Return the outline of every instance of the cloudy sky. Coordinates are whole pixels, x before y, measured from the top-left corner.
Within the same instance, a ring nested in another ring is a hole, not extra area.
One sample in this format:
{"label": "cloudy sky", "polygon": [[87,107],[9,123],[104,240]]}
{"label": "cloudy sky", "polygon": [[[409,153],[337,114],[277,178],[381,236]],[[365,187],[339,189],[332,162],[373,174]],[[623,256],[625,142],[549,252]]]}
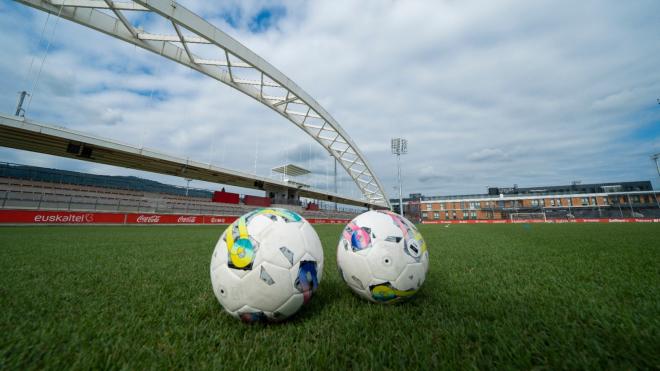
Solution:
{"label": "cloudy sky", "polygon": [[[660,151],[660,3],[656,1],[430,1],[237,1],[183,0],[179,3],[193,10],[273,64],[316,99],[340,123],[370,161],[390,197],[395,195],[396,162],[389,152],[390,137],[408,138],[409,154],[403,157],[404,194],[419,192],[429,195],[485,192],[487,186],[524,186],[634,180],[652,180],[657,189],[660,185],[650,155]],[[323,189],[331,183],[332,162],[319,146],[282,117],[235,90],[150,53],[74,24],[7,0],[0,0],[0,112],[13,113],[18,91],[33,90],[27,117],[221,166],[269,176],[269,168],[287,161],[310,167],[317,175],[307,181]],[[1,161],[107,174],[135,174],[176,184],[186,184],[181,179],[0,148]],[[135,15],[130,19],[148,32],[173,34],[160,18]],[[357,190],[342,176],[339,192],[357,196]],[[197,181],[199,187],[212,187]]]}

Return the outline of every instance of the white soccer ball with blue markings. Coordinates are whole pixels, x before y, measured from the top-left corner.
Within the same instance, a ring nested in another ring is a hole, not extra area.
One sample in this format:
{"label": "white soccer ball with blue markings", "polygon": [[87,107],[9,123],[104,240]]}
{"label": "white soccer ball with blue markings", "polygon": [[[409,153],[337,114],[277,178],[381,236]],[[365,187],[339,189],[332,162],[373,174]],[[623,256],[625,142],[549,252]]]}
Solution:
{"label": "white soccer ball with blue markings", "polygon": [[210,271],[213,290],[218,300],[225,310],[233,316],[245,322],[278,321],[285,319],[296,313],[304,304],[308,303],[321,281],[323,268],[323,249],[319,238],[312,226],[297,213],[285,209],[267,208],[253,211],[242,216],[227,228],[218,241],[212,256]]}
{"label": "white soccer ball with blue markings", "polygon": [[345,226],[337,248],[337,263],[340,275],[346,284],[358,295],[370,301],[378,303],[395,303],[411,297],[419,290],[425,280],[429,264],[429,253],[423,237],[412,223],[400,215],[387,211],[369,211],[358,216]]}

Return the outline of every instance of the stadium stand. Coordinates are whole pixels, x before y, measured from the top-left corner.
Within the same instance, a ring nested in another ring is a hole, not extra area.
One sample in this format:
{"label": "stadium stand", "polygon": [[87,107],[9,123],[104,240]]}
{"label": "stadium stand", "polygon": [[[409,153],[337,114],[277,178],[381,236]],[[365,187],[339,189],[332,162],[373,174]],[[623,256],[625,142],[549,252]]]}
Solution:
{"label": "stadium stand", "polygon": [[[536,219],[620,218],[660,218],[660,196],[654,191],[650,181],[633,181],[629,182],[582,184],[520,188],[516,186],[505,188],[489,188],[487,194],[454,195],[440,196],[425,196],[418,193],[404,199],[404,212],[413,220],[426,222],[460,220],[489,220],[525,218]],[[391,200],[392,203],[398,211],[398,200]]]}
{"label": "stadium stand", "polygon": [[[114,189],[124,191],[137,191],[155,193],[163,193],[184,196],[186,195],[186,188],[165,184],[150,180],[132,176],[114,176],[90,174],[71,171],[8,163],[0,163],[0,177],[9,178],[30,180],[58,184],[70,184],[74,185],[98,187],[105,189]],[[193,197],[212,198],[212,192],[208,190],[189,188],[188,195]]]}
{"label": "stadium stand", "polygon": [[[129,212],[183,214],[200,214],[238,216],[265,205],[261,204],[248,205],[234,202],[233,198],[227,203],[213,201],[214,192],[200,189],[188,189],[188,197],[185,188],[174,186],[136,177],[109,176],[89,174],[5,163],[0,163],[0,208],[7,209],[63,210],[80,211]],[[328,210],[311,210],[295,205],[271,205],[275,207],[285,207],[295,211],[308,218],[326,218],[349,219],[355,216],[357,212]]]}

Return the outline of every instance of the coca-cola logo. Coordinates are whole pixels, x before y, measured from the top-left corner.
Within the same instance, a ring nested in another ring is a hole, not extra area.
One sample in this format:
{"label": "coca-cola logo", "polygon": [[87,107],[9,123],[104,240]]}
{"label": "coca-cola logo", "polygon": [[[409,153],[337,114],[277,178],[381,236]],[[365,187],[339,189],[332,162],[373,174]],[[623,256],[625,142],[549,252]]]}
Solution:
{"label": "coca-cola logo", "polygon": [[196,222],[196,218],[195,216],[191,216],[185,217],[186,216],[181,216],[177,219],[177,223],[194,223]]}
{"label": "coca-cola logo", "polygon": [[136,220],[137,223],[159,223],[160,221],[161,216],[159,215],[139,215]]}

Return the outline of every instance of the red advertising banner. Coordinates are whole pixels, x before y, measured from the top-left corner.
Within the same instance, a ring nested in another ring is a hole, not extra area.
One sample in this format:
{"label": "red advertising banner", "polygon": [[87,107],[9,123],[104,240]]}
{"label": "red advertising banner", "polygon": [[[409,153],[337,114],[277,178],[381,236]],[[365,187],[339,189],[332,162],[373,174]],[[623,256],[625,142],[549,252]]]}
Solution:
{"label": "red advertising banner", "polygon": [[321,219],[317,218],[313,218],[311,219],[306,219],[309,223],[314,224],[346,224],[351,220],[345,219],[347,220],[341,219],[325,219],[321,218]]}
{"label": "red advertising banner", "polygon": [[[0,210],[0,224],[135,224],[139,225],[162,224],[189,225],[214,224],[230,224],[236,220],[238,216],[197,215],[155,214],[141,213],[113,213],[58,211],[16,210]],[[510,220],[506,219],[492,220],[440,220],[424,221],[423,224],[510,224],[535,223],[660,223],[660,218],[577,218],[573,219],[528,219]],[[305,219],[312,224],[346,224],[350,220],[344,219],[318,218]]]}
{"label": "red advertising banner", "polygon": [[23,224],[123,224],[125,221],[125,214],[117,213],[74,212],[62,211],[39,211],[17,210],[0,210],[0,223]]}
{"label": "red advertising banner", "polygon": [[495,220],[441,220],[423,221],[422,224],[515,224],[538,223],[647,223],[660,222],[660,218],[577,218],[573,219],[549,219],[545,220],[541,219],[527,219],[509,220],[505,219]]}
{"label": "red advertising banner", "polygon": [[199,215],[184,215],[162,214],[126,214],[126,224],[229,224],[235,221],[239,217],[233,216],[221,216]]}
{"label": "red advertising banner", "polygon": [[235,216],[204,216],[203,219],[203,224],[229,224],[234,222],[234,221],[239,218]]}
{"label": "red advertising banner", "polygon": [[[146,213],[110,213],[88,212],[50,211],[20,210],[0,210],[0,224],[126,224],[149,225],[167,224],[188,225],[215,224],[229,224],[235,221],[239,217],[235,216],[201,215],[152,214]],[[349,220],[337,219],[306,219],[313,224],[345,224]]]}
{"label": "red advertising banner", "polygon": [[126,224],[202,224],[202,216],[197,216],[162,214],[127,214]]}

